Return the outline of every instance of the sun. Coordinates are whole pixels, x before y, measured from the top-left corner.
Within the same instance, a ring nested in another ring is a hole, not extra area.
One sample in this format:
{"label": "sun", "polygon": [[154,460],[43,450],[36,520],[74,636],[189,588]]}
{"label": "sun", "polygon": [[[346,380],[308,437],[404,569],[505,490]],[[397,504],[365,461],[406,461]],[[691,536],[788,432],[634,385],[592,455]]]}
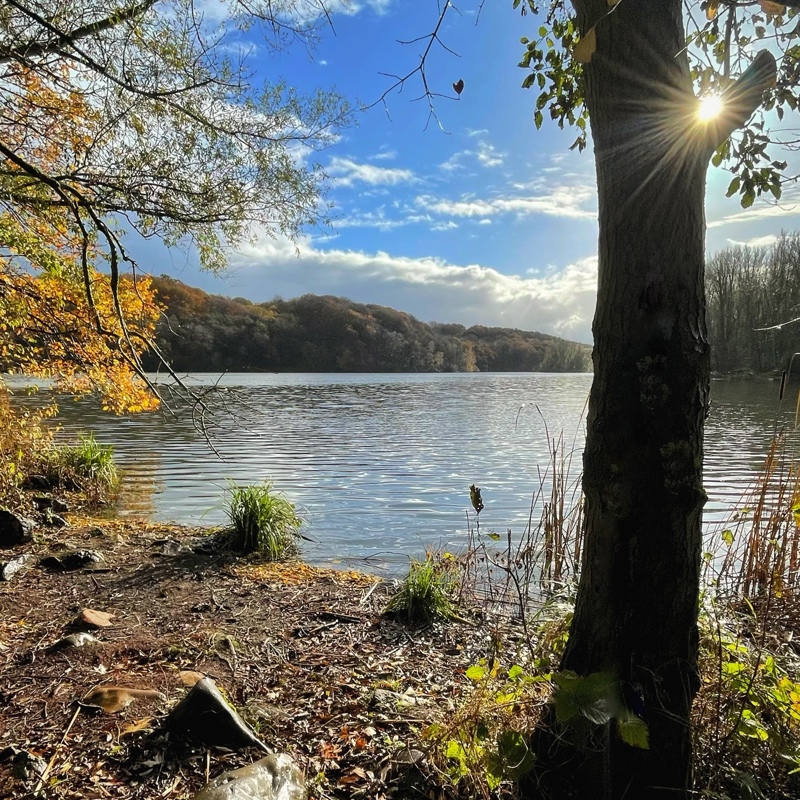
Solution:
{"label": "sun", "polygon": [[697,114],[700,121],[706,123],[716,119],[722,113],[724,106],[723,98],[718,94],[708,94],[699,98],[699,102],[697,110]]}

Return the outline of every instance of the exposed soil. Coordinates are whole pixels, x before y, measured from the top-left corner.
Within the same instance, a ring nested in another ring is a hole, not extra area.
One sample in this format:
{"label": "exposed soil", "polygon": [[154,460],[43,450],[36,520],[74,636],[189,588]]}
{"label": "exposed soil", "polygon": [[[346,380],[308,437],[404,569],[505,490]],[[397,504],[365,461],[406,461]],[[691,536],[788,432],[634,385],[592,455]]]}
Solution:
{"label": "exposed soil", "polygon": [[[36,543],[0,552],[0,562],[26,551],[36,554],[31,567],[0,586],[0,798],[21,798],[40,793],[57,798],[188,798],[217,774],[260,758],[259,751],[225,752],[181,740],[163,730],[163,717],[188,690],[180,670],[195,670],[213,677],[226,696],[268,745],[297,759],[316,797],[444,797],[420,734],[430,722],[446,719],[468,688],[464,670],[488,652],[490,636],[481,624],[462,621],[415,631],[381,615],[392,586],[366,574],[312,568],[300,562],[278,565],[234,557],[203,545],[209,531],[120,520],[96,522],[72,518],[72,525]],[[77,704],[91,689],[102,684],[160,691],[165,699],[139,697],[123,711],[113,714]],[[114,614],[111,626],[93,632],[99,644],[55,650],[50,647],[68,632],[78,612],[85,607]],[[38,564],[40,558],[60,547],[101,551],[104,560],[73,572],[54,572]],[[24,776],[18,749],[36,756]]]}

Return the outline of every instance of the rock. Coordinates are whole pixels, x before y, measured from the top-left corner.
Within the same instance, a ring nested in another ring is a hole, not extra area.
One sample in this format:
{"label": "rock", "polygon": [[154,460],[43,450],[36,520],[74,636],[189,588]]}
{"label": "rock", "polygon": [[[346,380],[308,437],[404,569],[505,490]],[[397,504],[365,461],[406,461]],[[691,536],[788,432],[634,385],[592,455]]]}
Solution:
{"label": "rock", "polygon": [[179,541],[172,539],[161,539],[163,540],[158,540],[153,543],[154,546],[160,548],[156,555],[171,556],[176,556],[185,551],[185,549]]}
{"label": "rock", "polygon": [[26,564],[32,558],[32,554],[28,553],[29,554],[23,554],[6,562],[0,562],[0,581],[10,581]]}
{"label": "rock", "polygon": [[73,621],[72,625],[77,628],[87,629],[91,630],[100,628],[111,627],[113,623],[111,621],[115,615],[110,613],[84,608]]}
{"label": "rock", "polygon": [[73,571],[89,565],[93,563],[97,563],[103,560],[102,554],[93,550],[78,550],[59,555],[49,555],[41,559],[40,565],[48,569],[55,571]]}
{"label": "rock", "polygon": [[101,643],[98,639],[88,632],[78,632],[64,637],[58,640],[47,649],[50,651],[54,651],[97,644]]}
{"label": "rock", "polygon": [[70,508],[68,504],[64,501],[56,497],[52,497],[51,507],[53,511],[60,514],[69,512]]}
{"label": "rock", "polygon": [[269,751],[265,744],[258,739],[253,731],[227,702],[211,678],[205,677],[196,683],[188,693],[172,710],[166,720],[166,728],[180,734],[186,734],[208,746],[217,746],[235,750],[251,747],[256,747],[268,753]]}
{"label": "rock", "polygon": [[12,774],[17,778],[23,781],[31,781],[44,775],[47,768],[47,762],[42,758],[26,750],[23,750],[13,746],[9,746],[0,752],[0,763],[10,761],[12,765]]}
{"label": "rock", "polygon": [[35,524],[32,520],[13,513],[5,509],[0,509],[0,548],[10,548],[20,544],[26,543],[32,541],[32,534]]}
{"label": "rock", "polygon": [[70,508],[66,502],[58,498],[47,495],[38,495],[31,498],[39,511],[44,511],[51,510],[58,514],[69,512]]}
{"label": "rock", "polygon": [[54,485],[57,485],[57,479],[54,481],[43,475],[39,474],[35,474],[27,477],[20,487],[25,490],[34,491],[41,491],[46,492],[53,488]]}
{"label": "rock", "polygon": [[45,524],[51,527],[56,527],[61,528],[68,527],[69,525],[66,519],[59,515],[54,513],[52,513],[48,510],[45,519]]}
{"label": "rock", "polygon": [[266,757],[248,766],[224,773],[213,780],[196,795],[193,800],[305,800],[308,793],[300,770],[291,757],[286,754],[274,754]]}

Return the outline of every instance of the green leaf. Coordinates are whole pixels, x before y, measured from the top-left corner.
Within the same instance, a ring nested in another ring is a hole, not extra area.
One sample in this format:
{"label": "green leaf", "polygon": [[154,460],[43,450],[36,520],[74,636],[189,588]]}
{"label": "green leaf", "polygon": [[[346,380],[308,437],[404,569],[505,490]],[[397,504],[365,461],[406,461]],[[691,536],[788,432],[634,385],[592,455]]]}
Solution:
{"label": "green leaf", "polygon": [[596,725],[606,724],[614,715],[621,705],[618,698],[618,684],[609,674],[601,672],[591,674],[587,676],[579,676],[570,670],[554,674],[553,679],[557,687],[553,697],[557,722],[565,722],[579,715]]}
{"label": "green leaf", "polygon": [[617,720],[617,729],[622,741],[630,746],[645,749],[649,749],[649,730],[645,721],[632,714],[621,719]]}
{"label": "green leaf", "polygon": [[737,176],[732,179],[730,184],[726,193],[726,197],[731,197],[738,192],[741,184],[741,179]]}
{"label": "green leaf", "polygon": [[537,129],[540,129],[543,123],[543,116],[541,110],[536,110],[534,114],[534,121]]}
{"label": "green leaf", "polygon": [[498,533],[492,531],[486,534],[488,538],[492,540],[493,541],[499,541],[501,537]]}
{"label": "green leaf", "polygon": [[507,777],[516,780],[531,770],[536,757],[528,745],[526,736],[519,731],[507,730],[500,733],[497,740],[498,750],[498,755],[504,766],[504,772]]}
{"label": "green leaf", "polygon": [[541,26],[538,32],[540,37],[545,37],[547,34],[547,29],[545,26]]}
{"label": "green leaf", "polygon": [[734,540],[734,536],[733,531],[729,529],[724,529],[721,534],[723,542],[729,547],[733,544]]}
{"label": "green leaf", "polygon": [[517,679],[524,674],[523,668],[519,665],[515,664],[509,669],[508,674],[509,679],[513,680]]}
{"label": "green leaf", "polygon": [[479,681],[483,678],[485,674],[485,670],[483,666],[479,665],[472,665],[466,670],[465,674],[468,679],[475,681]]}
{"label": "green leaf", "polygon": [[754,202],[755,198],[755,193],[753,189],[748,189],[743,195],[741,201],[741,206],[744,208],[748,208],[752,206]]}

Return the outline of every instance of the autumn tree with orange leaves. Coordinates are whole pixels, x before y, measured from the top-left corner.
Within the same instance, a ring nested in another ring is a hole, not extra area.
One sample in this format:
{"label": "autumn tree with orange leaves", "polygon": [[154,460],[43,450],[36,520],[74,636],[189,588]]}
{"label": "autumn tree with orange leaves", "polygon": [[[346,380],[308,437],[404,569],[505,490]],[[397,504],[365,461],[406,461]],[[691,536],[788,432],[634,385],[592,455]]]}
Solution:
{"label": "autumn tree with orange leaves", "polygon": [[192,0],[8,0],[0,7],[0,370],[54,378],[66,391],[99,393],[105,408],[120,413],[155,408],[159,396],[142,369],[140,355],[149,345],[160,312],[148,281],[124,247],[126,231],[196,248],[203,266],[216,271],[225,266],[225,249],[255,235],[296,235],[304,224],[319,221],[322,172],[306,154],[326,144],[348,115],[346,103],[330,91],[303,98],[284,84],[252,85],[249,68],[228,43],[239,31],[261,32],[268,49],[280,49],[299,37],[308,43],[325,8],[314,0],[223,0],[224,20],[207,21]]}

